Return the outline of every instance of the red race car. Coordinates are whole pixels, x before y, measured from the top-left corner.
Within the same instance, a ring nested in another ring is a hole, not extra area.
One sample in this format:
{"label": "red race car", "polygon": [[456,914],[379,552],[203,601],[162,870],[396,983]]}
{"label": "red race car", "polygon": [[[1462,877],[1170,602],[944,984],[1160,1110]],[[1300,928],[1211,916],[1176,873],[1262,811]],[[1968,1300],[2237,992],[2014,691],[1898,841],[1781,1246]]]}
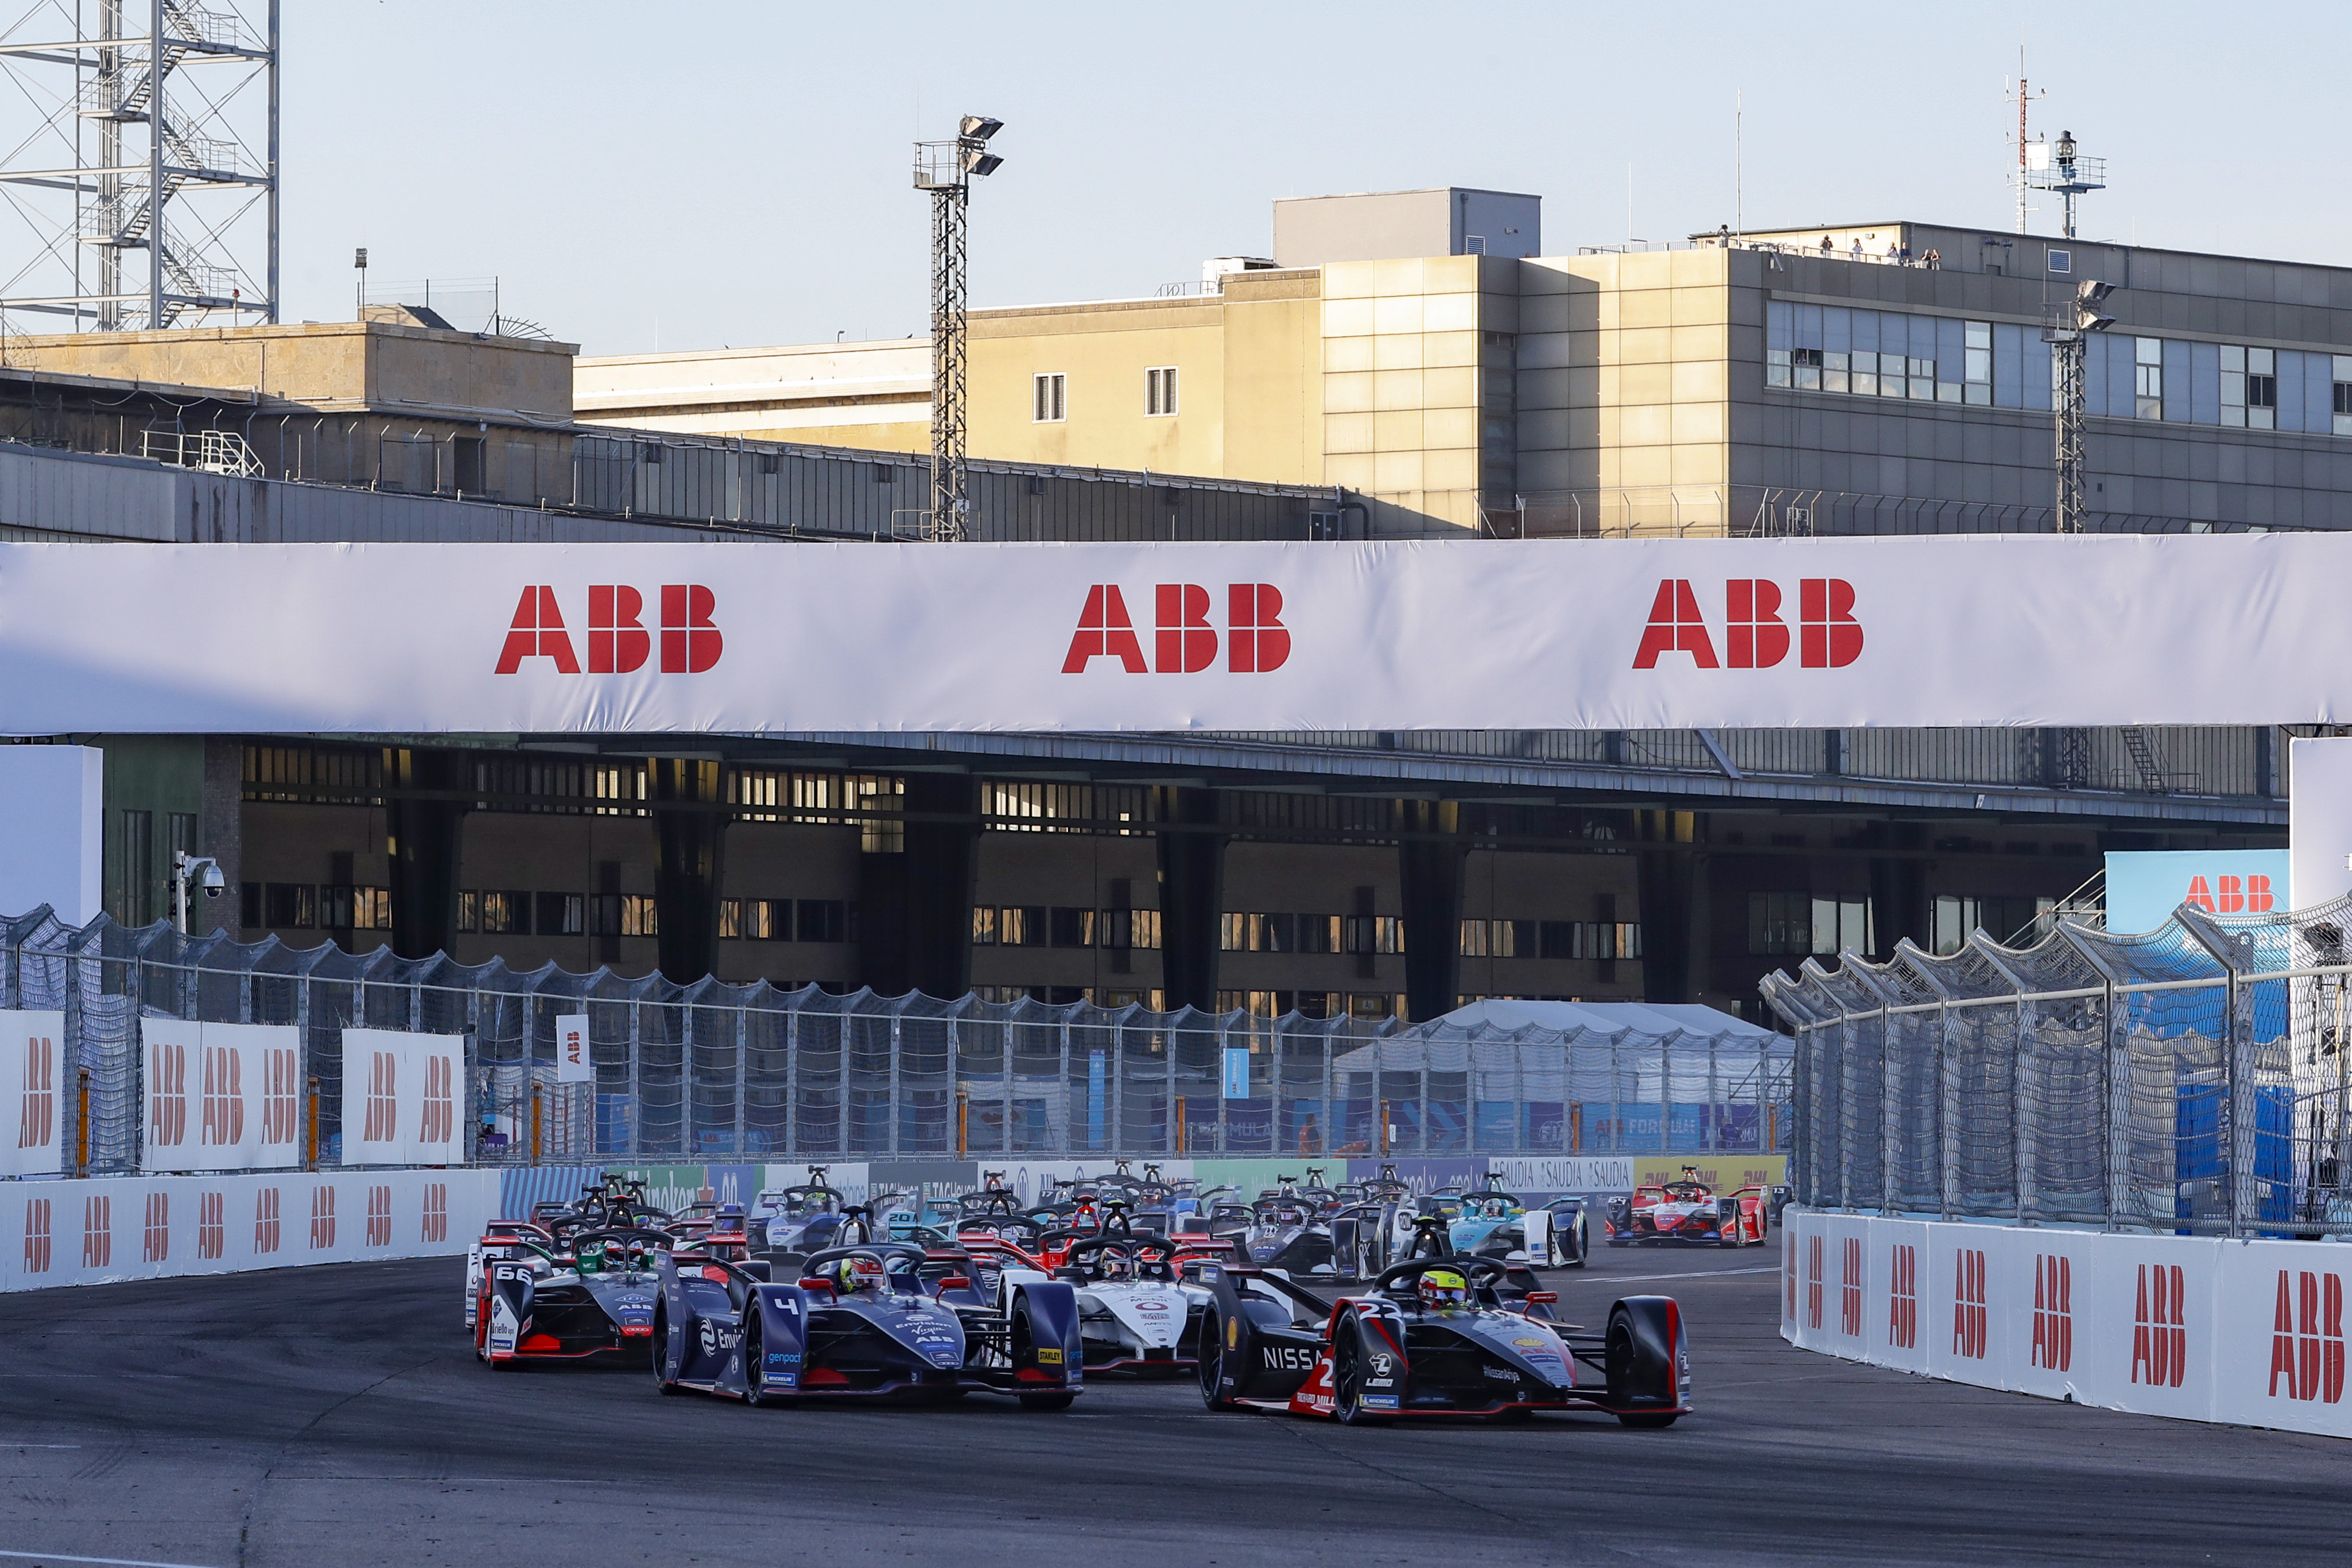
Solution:
{"label": "red race car", "polygon": [[1681,1182],[1637,1187],[1631,1196],[1610,1199],[1604,1212],[1607,1245],[1616,1248],[1634,1244],[1688,1243],[1734,1247],[1765,1242],[1769,1227],[1769,1196],[1761,1186],[1747,1186],[1723,1196],[1697,1179],[1696,1167],[1685,1167]]}

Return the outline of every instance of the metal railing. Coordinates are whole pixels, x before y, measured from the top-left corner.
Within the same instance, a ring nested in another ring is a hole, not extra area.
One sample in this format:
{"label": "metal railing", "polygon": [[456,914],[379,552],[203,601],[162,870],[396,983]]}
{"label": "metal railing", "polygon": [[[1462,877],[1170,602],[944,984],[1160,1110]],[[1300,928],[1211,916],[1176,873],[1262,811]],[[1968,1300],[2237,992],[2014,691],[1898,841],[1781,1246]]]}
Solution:
{"label": "metal railing", "polygon": [[1847,1210],[2231,1235],[2352,1236],[2352,1201],[2342,1177],[2351,1153],[2352,1024],[2351,898],[2293,914],[2223,918],[2184,908],[2156,933],[2119,936],[2069,921],[2032,948],[2006,948],[1980,931],[1956,954],[1934,957],[1906,942],[1883,964],[1847,952],[1834,971],[1808,959],[1799,976],[1766,976],[1763,995],[1795,1030],[1797,1143],[1790,1179],[1806,1203]]}
{"label": "metal railing", "polygon": [[[87,1170],[100,1173],[140,1167],[142,1020],[162,1017],[296,1026],[318,1131],[315,1160],[338,1160],[344,1027],[464,1035],[478,1160],[510,1163],[660,1157],[668,1159],[1542,1154],[1784,1151],[1790,1133],[1785,1038],[1427,1025],[1406,1032],[1394,1022],[982,1001],[670,980],[425,960],[182,935],[168,925],[65,927],[45,909],[0,925],[0,1006],[63,1011],[66,1060],[88,1071]],[[591,1081],[558,1081],[557,1019],[587,1016]]]}

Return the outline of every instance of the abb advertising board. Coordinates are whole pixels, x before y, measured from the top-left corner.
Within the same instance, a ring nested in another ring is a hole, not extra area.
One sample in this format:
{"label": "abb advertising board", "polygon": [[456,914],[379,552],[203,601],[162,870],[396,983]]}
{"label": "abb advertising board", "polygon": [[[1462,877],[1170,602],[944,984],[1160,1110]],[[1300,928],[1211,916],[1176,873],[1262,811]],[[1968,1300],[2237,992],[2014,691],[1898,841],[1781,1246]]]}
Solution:
{"label": "abb advertising board", "polygon": [[[2304,533],[2250,536],[1964,536],[1868,539],[898,545],[755,543],[196,545],[0,543],[0,732],[703,732],[2093,725],[2352,721],[2352,626],[2334,592],[2352,573],[2352,536]],[[187,639],[190,606],[238,629],[234,638]]]}
{"label": "abb advertising board", "polygon": [[463,1079],[465,1037],[348,1027],[342,1031],[342,1106],[341,1163],[344,1167],[379,1165],[456,1165],[467,1163],[467,1131]]}
{"label": "abb advertising board", "polygon": [[153,1017],[141,1022],[143,1051],[142,1168],[149,1173],[242,1170],[291,1167],[300,1163],[304,1095],[299,1058],[299,1030],[296,1026],[202,1023]]}
{"label": "abb advertising board", "polygon": [[14,1090],[13,1102],[0,1100],[0,1176],[56,1175],[67,1170],[67,1147],[77,1113],[74,1065],[67,1058],[64,1013],[58,1011],[0,1010],[0,1090]]}
{"label": "abb advertising board", "polygon": [[283,1172],[247,1174],[120,1176],[10,1184],[0,1189],[0,1291],[324,1263],[461,1254],[501,1212],[499,1173],[476,1171],[396,1171],[347,1173]]}
{"label": "abb advertising board", "polygon": [[1783,1241],[1781,1335],[1801,1348],[1993,1388],[2143,1413],[2352,1436],[2352,1401],[2347,1401],[2345,1323],[2352,1247],[2265,1240],[2246,1241],[1886,1219],[1790,1209]]}

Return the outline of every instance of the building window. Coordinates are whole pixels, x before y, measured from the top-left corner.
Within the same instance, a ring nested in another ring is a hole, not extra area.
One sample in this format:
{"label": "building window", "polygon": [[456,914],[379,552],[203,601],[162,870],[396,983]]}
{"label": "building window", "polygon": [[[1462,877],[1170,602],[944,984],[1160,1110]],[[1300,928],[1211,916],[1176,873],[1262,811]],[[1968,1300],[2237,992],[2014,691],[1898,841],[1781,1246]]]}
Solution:
{"label": "building window", "polygon": [[1066,418],[1066,374],[1062,373],[1038,374],[1033,377],[1033,422],[1043,423],[1063,422]]}
{"label": "building window", "polygon": [[118,813],[118,873],[121,884],[117,910],[120,923],[131,928],[143,927],[158,918],[154,905],[155,871],[152,811],[125,809]]}
{"label": "building window", "polygon": [[2071,251],[2053,247],[2048,253],[2048,270],[2053,274],[2071,274],[2072,267]]}
{"label": "building window", "polygon": [[655,899],[648,895],[623,895],[618,898],[620,935],[654,938],[658,935],[658,920]]}
{"label": "building window", "polygon": [[[479,895],[478,891],[466,890],[457,894],[457,931],[463,933],[476,933],[479,928]],[[256,921],[247,922],[255,925],[260,923]]]}
{"label": "building window", "polygon": [[521,934],[529,931],[529,895],[523,892],[509,890],[483,890],[479,893],[480,930],[483,934]]}
{"label": "building window", "polygon": [[2135,341],[2135,416],[2142,419],[2161,420],[2163,416],[2163,346],[2160,339],[2137,337]]}
{"label": "building window", "polygon": [[264,886],[264,926],[274,929],[313,929],[316,924],[316,888],[308,884],[272,884]]}
{"label": "building window", "polygon": [[1971,405],[1990,405],[1993,401],[1992,383],[1993,337],[1991,321],[1965,321],[1965,401]]}
{"label": "building window", "polygon": [[2333,360],[2333,432],[2337,435],[2352,436],[2352,355],[2334,355]]}
{"label": "building window", "polygon": [[2000,943],[2028,946],[2046,934],[2056,900],[2046,897],[1991,897],[1938,894],[1933,903],[1933,951],[1940,956],[1958,952],[1975,931],[1981,929]]}
{"label": "building window", "polygon": [[845,900],[799,900],[797,903],[796,940],[804,942],[841,943],[849,941],[849,906]]}
{"label": "building window", "polygon": [[1825,352],[1817,347],[1791,349],[1790,358],[1796,389],[1821,390]]}
{"label": "building window", "polygon": [[1178,372],[1175,366],[1147,368],[1147,416],[1172,416],[1178,413],[1177,383]]}
{"label": "building window", "polygon": [[[1102,947],[1118,950],[1130,949],[1157,950],[1160,945],[1160,915],[1158,910],[1097,910],[1096,928]],[[981,940],[977,935],[981,911],[975,910],[975,941]]]}
{"label": "building window", "polygon": [[1463,956],[1481,956],[1501,958],[1538,956],[1540,946],[1538,922],[1531,921],[1496,920],[1481,921],[1462,921],[1460,927],[1460,952]]}
{"label": "building window", "polygon": [[1807,892],[1752,892],[1748,895],[1749,952],[1758,955],[1832,955],[1849,950],[1867,954],[1874,950],[1874,921],[1870,900],[1816,897]]}
{"label": "building window", "polygon": [[534,930],[541,935],[583,935],[584,924],[584,895],[557,892],[541,892],[534,895]]}
{"label": "building window", "polygon": [[1053,907],[1049,914],[1049,929],[1050,945],[1056,947],[1094,947],[1096,911],[1090,908]]}
{"label": "building window", "polygon": [[2276,429],[2277,392],[2276,351],[2265,348],[2248,348],[2245,390],[2248,428]]}
{"label": "building window", "polygon": [[452,447],[454,488],[462,495],[478,495],[486,489],[484,472],[486,442],[482,437],[452,437]]}

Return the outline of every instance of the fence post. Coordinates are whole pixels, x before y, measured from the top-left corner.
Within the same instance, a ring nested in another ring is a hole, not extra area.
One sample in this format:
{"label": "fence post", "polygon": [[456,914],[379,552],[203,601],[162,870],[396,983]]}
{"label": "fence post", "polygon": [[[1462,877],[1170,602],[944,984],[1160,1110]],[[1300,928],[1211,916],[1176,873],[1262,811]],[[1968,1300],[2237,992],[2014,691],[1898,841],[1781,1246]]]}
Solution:
{"label": "fence post", "polygon": [[633,996],[628,1005],[627,1073],[629,1111],[628,1154],[633,1159],[640,1154],[643,1142],[643,1109],[641,1074],[641,1003]]}
{"label": "fence post", "polygon": [[2117,973],[2094,945],[2062,919],[2055,922],[2058,933],[2099,975],[2102,981],[2103,1089],[2101,1110],[2101,1142],[2105,1216],[2110,1230],[2124,1225],[2135,1205],[2130,1173],[2131,1078],[2127,1018],[2118,1018]]}
{"label": "fence post", "polygon": [[950,1013],[946,1019],[947,1089],[947,1106],[954,1152],[958,1158],[965,1157],[967,1138],[964,1121],[964,1108],[967,1102],[964,1084],[962,1080],[960,1045],[960,1015]]}
{"label": "fence post", "polygon": [[1110,1125],[1108,1152],[1115,1156],[1122,1152],[1125,1134],[1123,1110],[1124,1068],[1124,1016],[1123,1012],[1112,1024],[1108,1060],[1110,1105]]}
{"label": "fence post", "polygon": [[1661,1128],[1660,1153],[1665,1154],[1673,1152],[1672,1116],[1671,1037],[1660,1038],[1658,1048],[1658,1063],[1661,1076],[1660,1091]]}
{"label": "fence post", "polygon": [[1853,1137],[1847,1124],[1853,1102],[1853,1044],[1851,1029],[1853,1016],[1841,998],[1838,1026],[1840,1088],[1839,1147],[1839,1208],[1847,1213],[1853,1212]]}
{"label": "fence post", "polygon": [[[1180,1125],[1181,1111],[1176,1092],[1177,1031],[1171,1027],[1158,1029],[1162,1037],[1165,1082],[1165,1152],[1172,1158],[1184,1152],[1184,1133]],[[1009,1082],[1010,1060],[1008,1045],[1007,1073]]]}
{"label": "fence post", "polygon": [[735,1008],[735,1082],[734,1121],[736,1158],[740,1161],[747,1159],[748,1026],[747,1008],[739,1001]]}
{"label": "fence post", "polygon": [[2245,962],[2232,935],[2196,910],[2184,907],[2176,912],[2175,921],[2214,957],[2221,969],[2225,1007],[2221,1058],[2226,1092],[2229,1235],[2236,1237],[2257,1219],[2254,1202],[2256,1091],[2252,1020],[2246,1014],[2252,999],[2239,979]]}
{"label": "fence post", "polygon": [[1225,1153],[1227,1139],[1226,1118],[1226,1101],[1224,1094],[1225,1052],[1229,1045],[1230,1019],[1222,1014],[1218,1020],[1215,1037],[1216,1043],[1217,1119],[1216,1122],[1215,1152],[1221,1156]]}
{"label": "fence post", "polygon": [[889,1023],[890,1057],[888,1074],[888,1131],[886,1146],[889,1154],[895,1159],[899,1153],[900,1100],[903,1008],[904,1001],[893,1007]]}
{"label": "fence post", "polygon": [[786,1015],[787,1085],[785,1127],[785,1154],[798,1153],[801,1147],[798,1125],[800,1110],[798,1069],[799,1058],[797,1037],[800,1012],[796,1004]]}
{"label": "fence post", "polygon": [[1061,1129],[1059,1156],[1066,1159],[1071,1157],[1072,1126],[1070,1083],[1070,1026],[1066,1014],[1057,1027],[1059,1067],[1055,1097],[1059,1108]]}

